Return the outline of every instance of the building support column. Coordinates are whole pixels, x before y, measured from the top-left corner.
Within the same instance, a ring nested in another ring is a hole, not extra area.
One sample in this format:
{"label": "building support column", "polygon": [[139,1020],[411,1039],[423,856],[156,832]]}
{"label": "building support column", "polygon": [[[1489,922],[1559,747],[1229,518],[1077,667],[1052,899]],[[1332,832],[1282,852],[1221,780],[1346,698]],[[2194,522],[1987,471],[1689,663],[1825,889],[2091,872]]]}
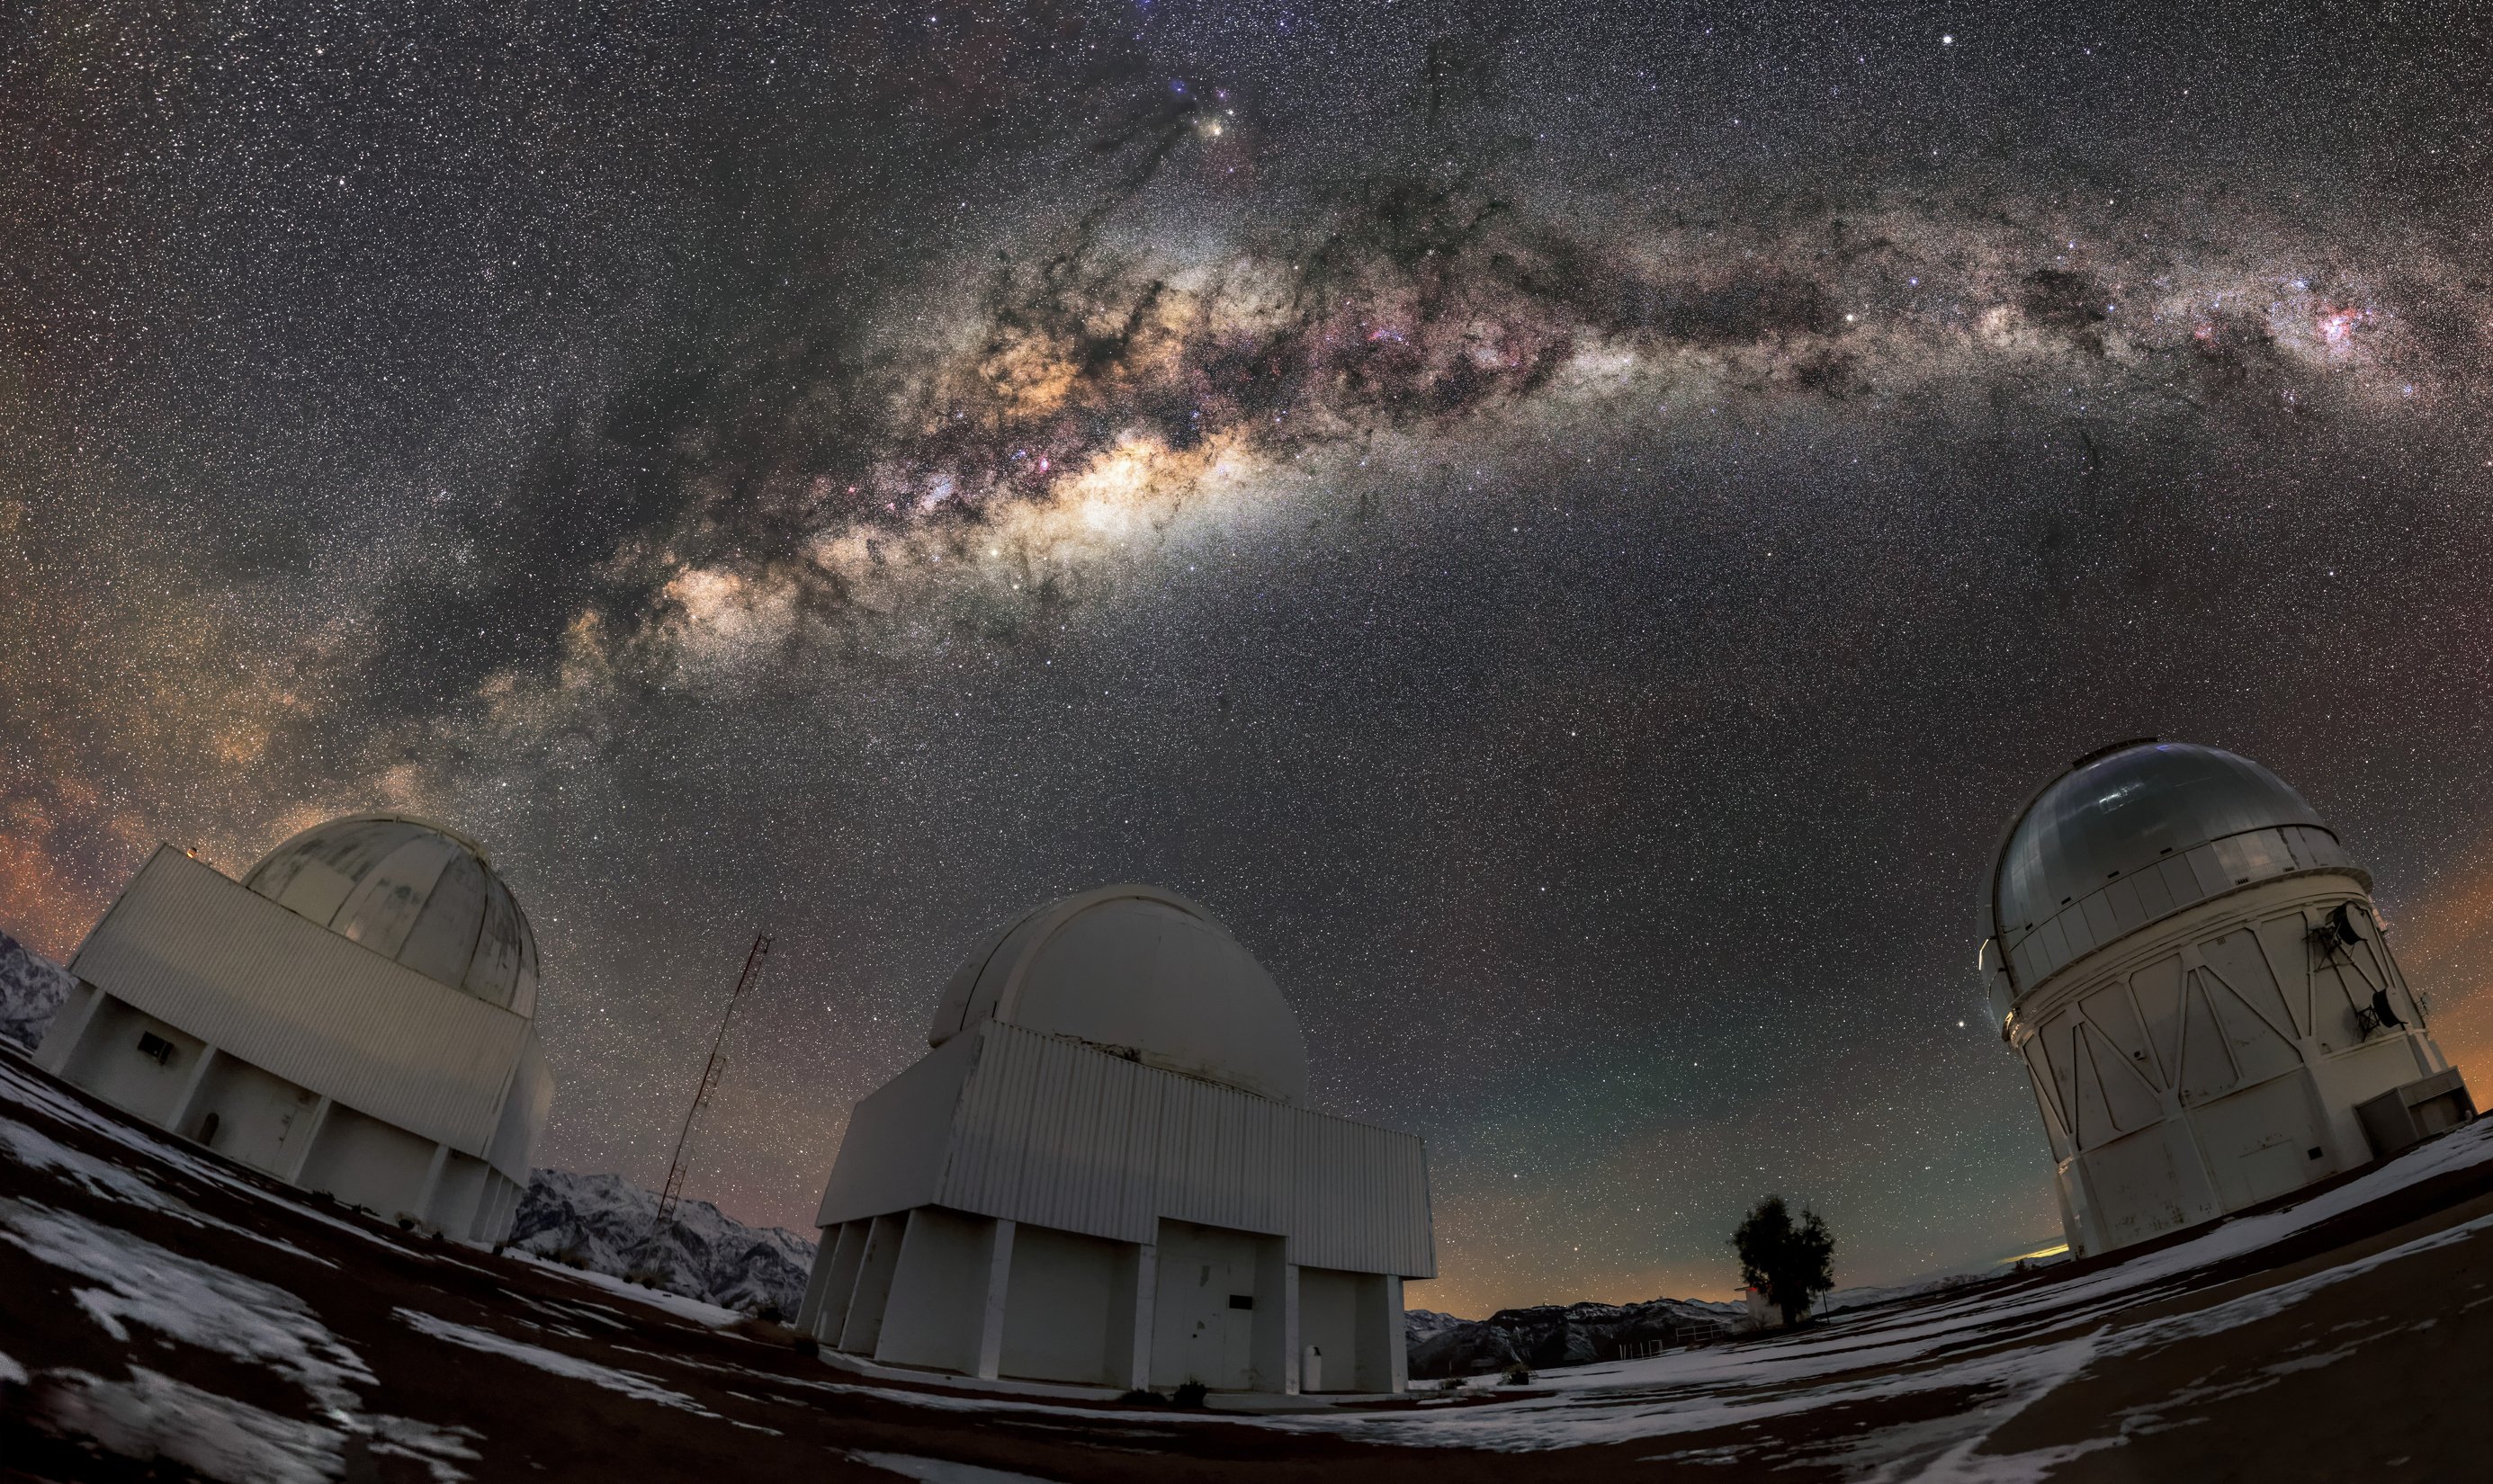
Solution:
{"label": "building support column", "polygon": [[1370,1329],[1358,1350],[1366,1351],[1372,1343],[1383,1363],[1376,1368],[1381,1373],[1371,1381],[1362,1381],[1397,1394],[1408,1390],[1408,1357],[1404,1335],[1404,1309],[1403,1277],[1388,1273],[1382,1276],[1381,1300],[1373,1314],[1360,1316],[1360,1322]]}
{"label": "building support column", "polygon": [[165,1126],[178,1136],[189,1138],[186,1128],[198,1093],[212,1065],[220,1054],[216,1047],[204,1043],[173,1105]]}
{"label": "building support column", "polygon": [[446,1143],[436,1143],[411,1214],[417,1220],[438,1227],[440,1223],[434,1217],[433,1208],[450,1150]]}
{"label": "building support column", "polygon": [[487,1177],[487,1213],[480,1218],[477,1239],[494,1245],[506,1241],[522,1192],[518,1184],[489,1167]]}
{"label": "building support column", "polygon": [[815,1267],[822,1290],[813,1314],[798,1327],[814,1335],[818,1343],[837,1350],[849,1316],[872,1219],[847,1221],[835,1229],[824,1229]]}
{"label": "building support column", "polygon": [[55,1076],[65,1077],[67,1067],[95,1021],[105,995],[101,989],[80,980],[55,1017],[37,1052],[35,1061],[40,1068]]}
{"label": "building support column", "polygon": [[817,1258],[809,1269],[807,1283],[797,1311],[792,1320],[793,1326],[801,1334],[812,1334],[824,1309],[824,1297],[833,1264],[837,1240],[846,1228],[818,1229]]}
{"label": "building support column", "polygon": [[980,1379],[995,1380],[999,1374],[1016,1227],[1012,1219],[997,1218],[992,1223],[984,1289],[984,1300],[975,1374]]}
{"label": "building support column", "polygon": [[322,1131],[332,1106],[332,1100],[326,1095],[321,1095],[315,1104],[302,1136],[300,1146],[294,1152],[282,1177],[289,1184],[300,1185],[313,1149]]}
{"label": "building support column", "polygon": [[1150,1386],[1156,1282],[1156,1245],[1153,1243],[1133,1244],[1127,1261],[1120,1265],[1110,1298],[1110,1325],[1107,1383],[1129,1389],[1145,1389]]}
{"label": "building support column", "polygon": [[896,1265],[905,1237],[909,1212],[873,1217],[861,1248],[857,1271],[836,1348],[847,1352],[872,1356],[877,1349]]}

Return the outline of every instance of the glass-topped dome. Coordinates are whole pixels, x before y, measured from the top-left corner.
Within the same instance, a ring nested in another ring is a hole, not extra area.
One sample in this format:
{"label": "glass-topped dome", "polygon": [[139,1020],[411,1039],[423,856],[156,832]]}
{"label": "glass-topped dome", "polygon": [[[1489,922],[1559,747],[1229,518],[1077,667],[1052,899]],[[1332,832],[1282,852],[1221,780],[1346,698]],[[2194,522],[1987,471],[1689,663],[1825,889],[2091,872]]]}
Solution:
{"label": "glass-topped dome", "polygon": [[279,846],[244,876],[245,887],[442,984],[526,1016],[531,1015],[539,978],[536,943],[526,915],[475,843],[446,827],[405,816],[375,814],[345,816],[302,832]]}
{"label": "glass-topped dome", "polygon": [[2342,847],[2312,808],[2291,787],[2257,762],[2208,746],[2148,739],[2116,745],[2079,759],[2039,792],[2011,824],[1985,882],[1980,908],[1986,966],[2005,966],[2020,992],[2089,951],[2158,918],[2233,888],[2298,871],[2353,867]]}

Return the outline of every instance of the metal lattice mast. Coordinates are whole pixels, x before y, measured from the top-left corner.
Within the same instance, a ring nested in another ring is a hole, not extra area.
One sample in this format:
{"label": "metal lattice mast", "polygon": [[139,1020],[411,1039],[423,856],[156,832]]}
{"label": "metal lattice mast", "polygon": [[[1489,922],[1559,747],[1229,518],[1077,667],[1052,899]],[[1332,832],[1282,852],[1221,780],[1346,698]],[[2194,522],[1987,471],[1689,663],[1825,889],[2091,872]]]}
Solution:
{"label": "metal lattice mast", "polygon": [[713,1091],[723,1070],[721,1050],[742,997],[758,977],[771,948],[771,935],[763,932],[754,940],[740,975],[727,1004],[709,1054],[681,1127],[650,1232],[652,1240],[664,1228],[679,1201],[685,1173],[684,1154],[692,1126]]}

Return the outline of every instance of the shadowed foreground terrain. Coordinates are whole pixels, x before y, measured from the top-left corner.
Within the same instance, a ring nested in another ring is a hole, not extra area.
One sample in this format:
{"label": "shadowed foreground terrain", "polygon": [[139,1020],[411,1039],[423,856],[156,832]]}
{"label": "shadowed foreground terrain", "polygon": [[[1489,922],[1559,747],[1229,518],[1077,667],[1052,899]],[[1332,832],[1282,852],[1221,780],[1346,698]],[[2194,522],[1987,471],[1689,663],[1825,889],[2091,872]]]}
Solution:
{"label": "shadowed foreground terrain", "polygon": [[2478,1479],[2493,1429],[2480,1396],[2480,1360],[2493,1352],[2493,1120],[2463,1129],[2373,1172],[2148,1253],[1848,1314],[1805,1334],[1546,1374],[1535,1385],[1379,1407],[1264,1415],[1173,1412],[865,1383],[788,1347],[785,1331],[698,1304],[402,1232],[299,1196],[102,1109],[11,1055],[0,1054],[0,1478],[268,1480],[921,1479],[940,1481],[1358,1478],[1363,1484],[1498,1478],[2113,1480],[2357,1477],[2383,1481]]}

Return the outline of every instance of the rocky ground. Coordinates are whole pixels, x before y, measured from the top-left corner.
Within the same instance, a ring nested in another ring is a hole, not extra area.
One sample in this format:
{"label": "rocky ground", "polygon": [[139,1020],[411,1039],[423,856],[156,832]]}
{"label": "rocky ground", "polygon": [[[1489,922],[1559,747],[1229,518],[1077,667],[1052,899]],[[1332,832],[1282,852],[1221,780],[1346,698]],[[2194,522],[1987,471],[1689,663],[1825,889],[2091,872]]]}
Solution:
{"label": "rocky ground", "polygon": [[2482,1358],[2493,1353],[2493,1121],[2469,1127],[2365,1174],[2121,1262],[2092,1262],[1843,1314],[1811,1331],[1546,1372],[1534,1384],[1281,1414],[1194,1413],[861,1381],[792,1348],[787,1331],[719,1308],[519,1257],[499,1257],[377,1226],[135,1126],[0,1054],[0,1478],[319,1480],[911,1478],[943,1481],[1359,1478],[1363,1484],[1484,1479],[2421,1480],[2481,1479],[2493,1420],[2481,1400]]}

